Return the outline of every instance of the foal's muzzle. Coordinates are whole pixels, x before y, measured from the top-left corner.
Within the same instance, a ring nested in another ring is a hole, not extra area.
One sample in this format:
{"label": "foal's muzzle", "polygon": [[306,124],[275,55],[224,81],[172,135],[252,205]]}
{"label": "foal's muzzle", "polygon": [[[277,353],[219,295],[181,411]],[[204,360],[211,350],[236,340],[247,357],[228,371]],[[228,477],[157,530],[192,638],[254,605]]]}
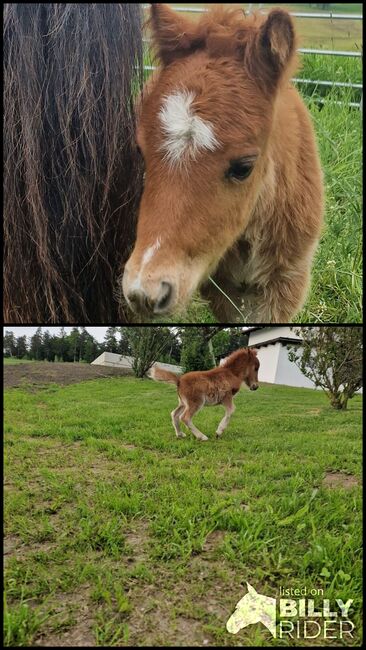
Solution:
{"label": "foal's muzzle", "polygon": [[158,314],[167,312],[173,300],[173,295],[174,293],[172,285],[168,282],[162,281],[156,293],[150,294],[145,291],[142,287],[134,288],[133,286],[125,291],[125,296],[132,310],[141,314]]}
{"label": "foal's muzzle", "polygon": [[258,389],[259,385],[257,384],[251,384],[250,389],[252,391],[254,391]]}

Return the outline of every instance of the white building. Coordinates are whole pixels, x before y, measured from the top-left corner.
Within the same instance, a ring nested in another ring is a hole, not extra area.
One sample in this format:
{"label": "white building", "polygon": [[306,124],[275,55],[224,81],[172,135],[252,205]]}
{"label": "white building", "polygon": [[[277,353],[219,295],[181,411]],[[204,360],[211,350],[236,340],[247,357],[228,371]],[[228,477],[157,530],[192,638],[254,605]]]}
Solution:
{"label": "white building", "polygon": [[301,346],[301,337],[293,330],[288,326],[270,326],[268,327],[254,327],[250,328],[248,346],[258,349],[258,358],[260,362],[259,377],[259,381],[298,387],[315,388],[314,383],[303,374],[295,363],[291,362],[288,357],[288,344]]}
{"label": "white building", "polygon": [[[97,365],[113,367],[120,368],[131,368],[132,366],[133,357],[128,356],[124,356],[114,353],[108,352],[104,352],[96,358],[92,363],[92,365]],[[152,364],[175,373],[181,373],[183,369],[179,366],[165,363],[158,362],[158,364]]]}

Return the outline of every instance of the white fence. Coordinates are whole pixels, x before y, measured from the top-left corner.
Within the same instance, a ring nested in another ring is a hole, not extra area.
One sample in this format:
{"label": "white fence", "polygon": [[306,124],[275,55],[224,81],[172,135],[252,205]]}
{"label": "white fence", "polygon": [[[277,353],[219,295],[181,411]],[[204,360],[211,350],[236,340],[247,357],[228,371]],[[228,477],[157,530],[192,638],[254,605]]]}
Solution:
{"label": "white fence", "polygon": [[[318,13],[294,12],[289,12],[293,17],[306,18],[336,20],[358,20],[362,21],[363,17],[362,14],[342,14],[331,12]],[[331,80],[317,80],[297,78],[292,78],[296,83],[305,84],[313,84],[317,86],[332,86],[358,89],[363,90],[363,84],[359,83],[345,82],[335,82]],[[311,54],[329,55],[343,57],[352,57],[361,58],[363,53],[359,52],[305,48],[299,48],[299,53]],[[178,12],[203,13],[208,10],[201,7],[177,7],[173,6],[174,10]],[[257,8],[252,2],[246,11],[250,13],[255,10],[265,15],[268,12],[262,11],[262,3]],[[362,109],[362,92],[360,102],[348,102],[349,106]],[[154,70],[155,66],[146,65],[143,69],[150,70]],[[149,9],[149,5],[142,5],[144,10]],[[322,103],[327,100],[320,98],[317,100]],[[150,39],[142,39],[148,43]]]}

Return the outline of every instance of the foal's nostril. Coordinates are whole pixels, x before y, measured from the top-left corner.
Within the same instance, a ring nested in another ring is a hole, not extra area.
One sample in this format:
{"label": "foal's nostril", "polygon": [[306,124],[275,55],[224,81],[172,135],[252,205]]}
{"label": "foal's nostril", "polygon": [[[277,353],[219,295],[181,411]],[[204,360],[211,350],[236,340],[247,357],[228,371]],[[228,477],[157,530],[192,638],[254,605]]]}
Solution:
{"label": "foal's nostril", "polygon": [[173,293],[173,289],[171,284],[167,282],[161,282],[159,294],[156,299],[153,299],[142,290],[135,290],[128,294],[127,296],[131,307],[134,311],[142,313],[161,313],[167,310],[172,300]]}
{"label": "foal's nostril", "polygon": [[172,285],[167,282],[161,282],[161,291],[158,299],[155,304],[154,308],[154,312],[157,313],[164,311],[167,309],[171,301],[173,293]]}
{"label": "foal's nostril", "polygon": [[138,291],[134,291],[128,295],[128,300],[133,310],[137,312],[143,311],[147,311],[151,308],[147,297],[145,293]]}

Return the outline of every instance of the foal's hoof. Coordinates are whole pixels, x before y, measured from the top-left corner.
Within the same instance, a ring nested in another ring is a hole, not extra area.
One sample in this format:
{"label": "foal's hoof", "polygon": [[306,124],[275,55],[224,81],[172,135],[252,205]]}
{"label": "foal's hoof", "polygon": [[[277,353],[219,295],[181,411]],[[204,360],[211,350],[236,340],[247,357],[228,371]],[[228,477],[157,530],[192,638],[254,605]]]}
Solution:
{"label": "foal's hoof", "polygon": [[217,439],[222,437],[222,434],[217,432],[216,433],[216,437]]}
{"label": "foal's hoof", "polygon": [[208,439],[208,437],[204,435],[202,435],[202,436],[198,438],[198,440],[203,441],[207,441]]}
{"label": "foal's hoof", "polygon": [[186,436],[186,434],[182,432],[179,434],[177,434],[177,438],[185,438]]}

